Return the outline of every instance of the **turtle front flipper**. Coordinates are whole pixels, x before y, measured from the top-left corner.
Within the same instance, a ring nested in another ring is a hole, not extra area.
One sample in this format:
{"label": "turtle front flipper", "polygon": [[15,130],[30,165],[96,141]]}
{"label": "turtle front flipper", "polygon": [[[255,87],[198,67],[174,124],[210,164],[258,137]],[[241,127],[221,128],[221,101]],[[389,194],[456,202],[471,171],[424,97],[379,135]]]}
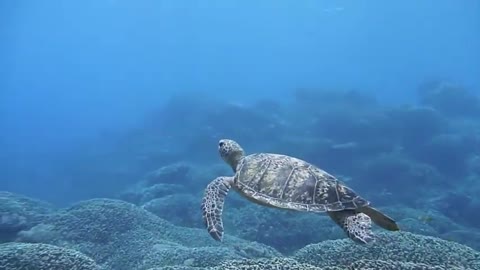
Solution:
{"label": "turtle front flipper", "polygon": [[217,177],[206,187],[201,207],[202,211],[203,219],[206,227],[209,233],[214,239],[218,241],[222,241],[223,233],[224,231],[222,219],[222,214],[224,203],[225,198],[233,183],[233,177]]}
{"label": "turtle front flipper", "polygon": [[371,231],[372,223],[370,217],[363,213],[359,213],[354,210],[343,210],[339,211],[331,211],[327,212],[332,219],[342,228],[349,238],[358,243],[366,244],[374,240],[373,232]]}

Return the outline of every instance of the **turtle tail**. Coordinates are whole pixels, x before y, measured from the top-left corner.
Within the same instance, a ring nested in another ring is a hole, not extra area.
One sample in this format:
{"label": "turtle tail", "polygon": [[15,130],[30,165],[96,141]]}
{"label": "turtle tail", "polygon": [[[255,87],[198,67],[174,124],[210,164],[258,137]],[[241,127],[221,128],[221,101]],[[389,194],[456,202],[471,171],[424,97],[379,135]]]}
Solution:
{"label": "turtle tail", "polygon": [[364,206],[359,209],[360,211],[361,212],[367,215],[371,218],[374,223],[383,228],[390,231],[396,231],[400,230],[395,220],[384,214],[378,210],[372,207],[368,206]]}

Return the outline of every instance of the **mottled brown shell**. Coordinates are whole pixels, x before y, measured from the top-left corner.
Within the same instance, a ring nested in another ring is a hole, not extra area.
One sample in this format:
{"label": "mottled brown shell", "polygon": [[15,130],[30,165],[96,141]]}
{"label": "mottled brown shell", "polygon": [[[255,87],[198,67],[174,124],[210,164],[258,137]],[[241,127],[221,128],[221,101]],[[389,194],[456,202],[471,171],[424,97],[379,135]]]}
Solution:
{"label": "mottled brown shell", "polygon": [[263,205],[280,208],[307,211],[321,212],[330,211],[339,211],[345,209],[355,209],[370,203],[357,195],[354,191],[338,181],[335,177],[307,162],[296,158],[284,155],[265,153],[248,155],[242,160],[238,166],[234,179],[237,190],[248,198]]}

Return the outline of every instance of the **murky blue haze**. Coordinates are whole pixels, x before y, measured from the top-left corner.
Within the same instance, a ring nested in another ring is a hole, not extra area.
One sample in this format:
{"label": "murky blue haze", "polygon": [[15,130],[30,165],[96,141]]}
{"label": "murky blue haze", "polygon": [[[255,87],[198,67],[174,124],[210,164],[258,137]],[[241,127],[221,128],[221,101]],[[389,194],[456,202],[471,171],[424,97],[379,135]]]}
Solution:
{"label": "murky blue haze", "polygon": [[[480,203],[475,194],[480,191],[480,121],[480,101],[476,104],[480,89],[480,2],[472,0],[373,1],[128,1],[124,0],[36,1],[0,1],[0,184],[0,190],[49,202],[59,207],[99,197],[121,199],[148,209],[148,203],[125,194],[148,181],[153,171],[163,167],[176,172],[155,184],[177,184],[187,189],[185,197],[167,185],[156,199],[163,199],[165,205],[159,216],[177,225],[203,229],[199,207],[201,192],[213,177],[231,173],[217,154],[217,140],[224,137],[238,139],[248,152],[267,151],[295,155],[346,179],[347,183],[373,200],[402,223],[402,218],[420,220],[420,226],[403,221],[411,231],[457,241],[478,249],[479,245],[462,239],[480,239],[480,220],[474,217]],[[231,221],[226,233],[272,246],[281,251],[288,243],[275,242],[273,233],[254,237],[243,222]],[[312,239],[309,235],[291,235],[291,239],[299,239],[298,247],[330,238]],[[408,117],[403,104],[433,111]],[[249,209],[241,199],[227,200],[228,208]],[[375,178],[404,173],[397,180]],[[409,209],[422,209],[419,213],[399,210],[400,205]],[[258,227],[278,226],[271,219]],[[194,204],[193,214],[184,209],[185,204]],[[351,149],[340,153],[324,149]],[[443,216],[433,218],[429,208]],[[343,95],[353,90],[357,98]],[[418,174],[429,174],[418,181]],[[399,123],[400,129],[390,127]]]}
{"label": "murky blue haze", "polygon": [[[41,188],[47,182],[55,181],[44,170],[55,170],[48,158],[55,158],[57,151],[68,151],[73,147],[112,129],[128,128],[149,111],[157,107],[173,93],[180,91],[202,91],[237,102],[246,102],[259,97],[285,99],[281,93],[299,87],[346,87],[371,92],[389,101],[409,100],[419,82],[430,78],[453,79],[472,89],[478,89],[480,77],[479,3],[475,1],[403,1],[399,4],[380,1],[309,1],[302,3],[287,1],[272,2],[206,1],[113,1],[66,1],[39,2],[33,1],[5,1],[1,3],[1,41],[2,71],[1,76],[2,100],[2,145],[10,189],[44,196],[50,192]],[[40,170],[36,178],[28,174],[33,170]]]}

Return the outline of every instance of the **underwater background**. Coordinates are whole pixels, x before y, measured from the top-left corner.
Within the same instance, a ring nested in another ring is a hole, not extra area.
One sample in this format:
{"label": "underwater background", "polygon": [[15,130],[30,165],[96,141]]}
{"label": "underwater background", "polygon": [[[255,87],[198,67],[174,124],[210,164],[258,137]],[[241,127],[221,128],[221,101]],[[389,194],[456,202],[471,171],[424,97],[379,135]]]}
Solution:
{"label": "underwater background", "polygon": [[[231,269],[429,269],[480,269],[480,1],[409,1],[166,1],[140,0],[30,1],[0,1],[0,269],[102,269],[106,270]],[[206,186],[216,177],[234,175],[217,153],[218,141],[224,137],[238,141],[248,154],[260,152],[287,154],[307,161],[332,174],[399,223],[400,232],[388,232],[375,227],[376,242],[365,245],[352,242],[326,214],[293,212],[259,206],[231,191],[226,198],[223,219],[226,234],[222,243],[212,240],[204,226],[200,206]]]}

